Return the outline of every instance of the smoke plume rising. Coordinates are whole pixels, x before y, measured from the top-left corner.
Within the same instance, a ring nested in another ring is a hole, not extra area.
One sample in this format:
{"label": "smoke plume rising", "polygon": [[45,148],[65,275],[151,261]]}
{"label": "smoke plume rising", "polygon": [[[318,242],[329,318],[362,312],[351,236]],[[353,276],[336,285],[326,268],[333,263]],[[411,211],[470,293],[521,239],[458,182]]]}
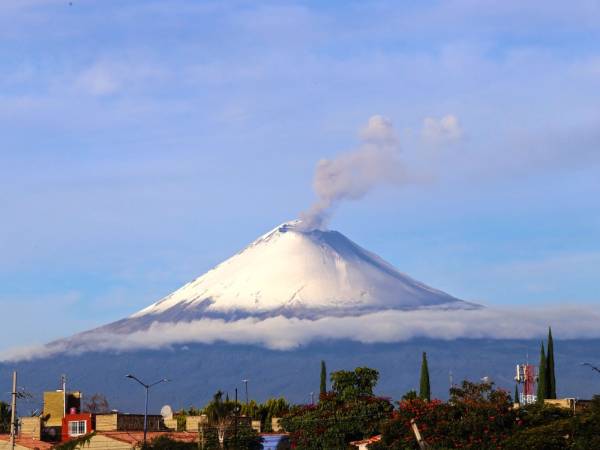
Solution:
{"label": "smoke plume rising", "polygon": [[304,228],[308,230],[325,227],[331,212],[341,201],[358,199],[362,197],[378,185],[387,184],[397,185],[409,182],[410,178],[406,169],[398,157],[399,151],[399,142],[392,124],[390,120],[379,115],[370,117],[367,124],[360,132],[361,143],[357,149],[339,155],[332,159],[323,159],[318,162],[313,181],[313,188],[317,196],[316,202],[306,211],[300,214]]}

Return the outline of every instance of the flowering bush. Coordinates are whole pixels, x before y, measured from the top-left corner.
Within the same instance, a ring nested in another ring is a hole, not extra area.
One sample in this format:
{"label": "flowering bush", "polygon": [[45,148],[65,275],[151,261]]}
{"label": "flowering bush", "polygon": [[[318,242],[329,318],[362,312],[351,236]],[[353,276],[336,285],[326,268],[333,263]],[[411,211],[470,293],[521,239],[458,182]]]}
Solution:
{"label": "flowering bush", "polygon": [[333,384],[331,392],[321,394],[319,403],[315,405],[303,405],[294,407],[281,421],[283,428],[290,433],[292,448],[300,450],[346,450],[350,441],[364,439],[379,433],[379,426],[381,422],[388,419],[393,409],[392,405],[388,399],[374,396],[372,392],[378,378],[377,371],[367,368],[358,368],[353,372],[344,371],[334,372],[331,377]]}
{"label": "flowering bush", "polygon": [[515,416],[509,395],[501,390],[494,390],[491,383],[473,383],[465,381],[462,386],[451,390],[451,397],[447,404],[435,399],[429,402],[419,399],[409,399],[400,401],[397,409],[390,420],[382,426],[383,437],[380,442],[369,447],[374,450],[385,450],[419,449],[411,426],[411,419],[414,419],[422,436],[429,446],[433,448],[490,449],[502,448],[502,442],[506,440],[516,425]]}

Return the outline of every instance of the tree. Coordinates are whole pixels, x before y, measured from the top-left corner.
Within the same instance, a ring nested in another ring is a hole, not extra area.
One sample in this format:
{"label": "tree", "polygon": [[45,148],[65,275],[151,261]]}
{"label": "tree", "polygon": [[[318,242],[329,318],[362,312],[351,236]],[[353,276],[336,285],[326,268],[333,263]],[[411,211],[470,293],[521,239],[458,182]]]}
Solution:
{"label": "tree", "polygon": [[331,374],[332,389],[342,400],[355,399],[362,396],[372,396],[374,387],[378,381],[379,373],[377,370],[366,367],[360,367],[352,371],[338,371]]}
{"label": "tree", "polygon": [[289,403],[282,397],[280,398],[269,398],[266,402],[261,404],[257,403],[253,400],[250,401],[248,405],[242,404],[241,410],[242,414],[249,417],[253,420],[261,420],[261,429],[265,432],[272,432],[272,417],[278,417],[280,418],[289,411],[290,407]]}
{"label": "tree", "polygon": [[520,403],[519,393],[518,390],[518,385],[515,384],[515,388],[514,393],[513,403]]}
{"label": "tree", "polygon": [[401,400],[414,400],[418,398],[420,398],[415,390],[409,390],[402,396]]}
{"label": "tree", "polygon": [[547,387],[546,394],[545,398],[554,399],[556,398],[556,381],[555,377],[554,356],[554,352],[552,332],[549,326],[547,346],[546,371],[546,379]]}
{"label": "tree", "polygon": [[0,434],[6,434],[10,432],[11,410],[10,405],[4,402],[0,401]]}
{"label": "tree", "polygon": [[422,361],[420,379],[420,384],[419,397],[424,400],[429,401],[431,400],[430,387],[430,383],[428,365],[427,361],[426,352],[423,352],[422,357]]}
{"label": "tree", "polygon": [[[146,444],[141,446],[141,450],[198,450],[198,444],[194,442],[184,442],[178,441],[167,435],[163,435],[155,438]],[[85,449],[85,446],[80,447]]]}
{"label": "tree", "polygon": [[411,428],[411,419],[415,420],[424,439],[431,449],[445,449],[458,448],[476,450],[504,448],[501,443],[511,435],[516,424],[514,411],[510,397],[507,392],[494,389],[492,383],[475,383],[464,381],[461,386],[451,388],[449,401],[445,404],[436,399],[429,401],[420,398],[400,401],[399,406],[391,418],[381,426],[382,438],[380,442],[369,446],[369,450],[402,450],[419,448]]}
{"label": "tree", "polygon": [[225,448],[225,436],[232,423],[234,418],[233,415],[236,405],[228,400],[228,397],[225,402],[222,400],[223,392],[219,390],[215,393],[212,401],[205,409],[210,424],[216,428],[218,441],[221,448]]}
{"label": "tree", "polygon": [[594,399],[588,407],[578,411],[574,415],[572,410],[561,408],[546,404],[532,404],[526,405],[519,409],[518,416],[518,424],[512,436],[504,442],[502,448],[508,450],[520,450],[525,448],[532,450],[557,450],[568,449],[579,450],[600,448],[600,417],[594,411]]}
{"label": "tree", "polygon": [[96,414],[101,413],[105,413],[109,412],[109,404],[105,396],[98,393],[96,393],[91,396],[89,401],[85,403],[84,408],[87,412]]}
{"label": "tree", "polygon": [[540,360],[538,372],[537,397],[538,402],[542,403],[546,397],[547,390],[546,363],[546,356],[543,341],[541,344],[540,356]]}
{"label": "tree", "polygon": [[331,373],[332,390],[322,395],[319,403],[315,405],[300,405],[293,407],[287,415],[281,420],[281,424],[286,431],[290,433],[293,448],[300,450],[321,450],[346,449],[351,441],[367,438],[379,433],[379,426],[382,420],[389,418],[393,407],[389,400],[373,396],[373,390],[379,375],[376,370],[365,367],[361,367],[351,371],[340,371]]}
{"label": "tree", "polygon": [[218,390],[213,397],[213,399],[204,409],[205,415],[206,413],[210,424],[202,429],[203,441],[199,447],[205,450],[222,449],[240,450],[245,449],[253,450],[262,448],[262,440],[258,434],[251,427],[249,423],[245,422],[239,422],[237,416],[240,405],[234,401],[230,401],[226,398],[223,402],[223,392]]}
{"label": "tree", "polygon": [[321,363],[320,384],[320,393],[321,395],[326,393],[327,391],[327,374],[325,361],[322,360]]}

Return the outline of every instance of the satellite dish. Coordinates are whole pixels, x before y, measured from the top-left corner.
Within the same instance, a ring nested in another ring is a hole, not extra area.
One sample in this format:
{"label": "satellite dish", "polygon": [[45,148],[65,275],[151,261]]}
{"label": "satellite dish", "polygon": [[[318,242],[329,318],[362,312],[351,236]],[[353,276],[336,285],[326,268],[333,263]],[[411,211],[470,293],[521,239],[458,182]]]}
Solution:
{"label": "satellite dish", "polygon": [[160,412],[164,420],[169,420],[173,419],[173,411],[170,405],[165,405],[161,408],[161,412]]}

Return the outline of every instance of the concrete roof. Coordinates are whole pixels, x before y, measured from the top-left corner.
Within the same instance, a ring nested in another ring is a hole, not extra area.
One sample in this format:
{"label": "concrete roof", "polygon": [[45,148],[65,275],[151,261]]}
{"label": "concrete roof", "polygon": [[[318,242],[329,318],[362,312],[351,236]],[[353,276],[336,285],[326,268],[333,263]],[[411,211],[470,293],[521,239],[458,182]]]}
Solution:
{"label": "concrete roof", "polygon": [[[131,444],[136,444],[143,441],[143,431],[100,431],[95,434],[100,435]],[[185,442],[196,442],[198,437],[198,433],[188,432],[147,432],[147,441],[151,441],[156,438],[162,436],[167,436],[175,440]]]}
{"label": "concrete roof", "polygon": [[[31,449],[48,450],[52,449],[56,444],[25,437],[18,437],[15,442],[19,446]],[[11,436],[7,434],[0,434],[0,441],[9,442]]]}

